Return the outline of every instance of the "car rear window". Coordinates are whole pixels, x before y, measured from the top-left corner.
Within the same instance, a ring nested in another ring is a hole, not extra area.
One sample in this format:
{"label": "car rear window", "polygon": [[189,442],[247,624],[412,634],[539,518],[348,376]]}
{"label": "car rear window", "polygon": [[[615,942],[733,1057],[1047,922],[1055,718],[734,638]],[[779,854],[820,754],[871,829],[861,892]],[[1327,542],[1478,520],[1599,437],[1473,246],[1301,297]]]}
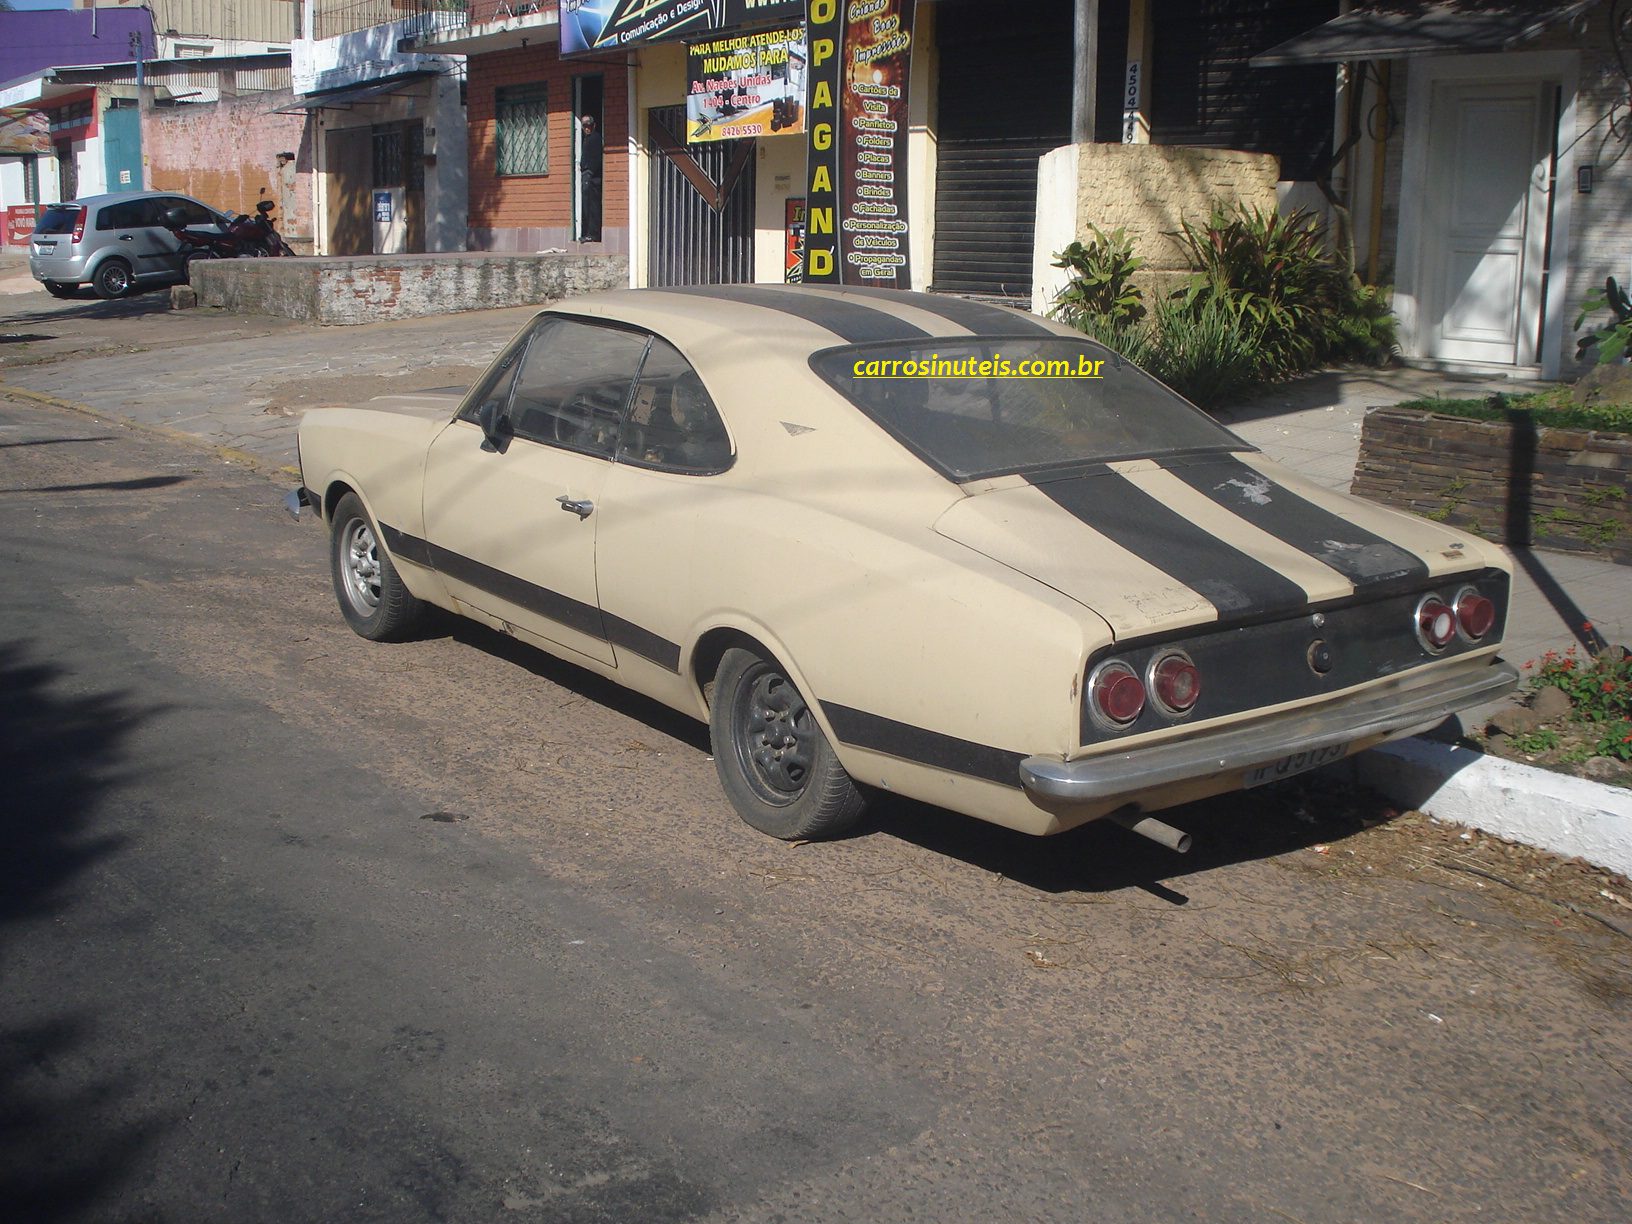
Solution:
{"label": "car rear window", "polygon": [[82,210],[78,206],[58,205],[47,206],[41,213],[34,232],[41,234],[71,234],[78,223]]}
{"label": "car rear window", "polygon": [[1107,461],[1200,452],[1254,449],[1137,367],[1098,343],[1061,337],[1011,339],[977,338],[850,346],[813,354],[811,366],[823,379],[942,474],[959,481]]}

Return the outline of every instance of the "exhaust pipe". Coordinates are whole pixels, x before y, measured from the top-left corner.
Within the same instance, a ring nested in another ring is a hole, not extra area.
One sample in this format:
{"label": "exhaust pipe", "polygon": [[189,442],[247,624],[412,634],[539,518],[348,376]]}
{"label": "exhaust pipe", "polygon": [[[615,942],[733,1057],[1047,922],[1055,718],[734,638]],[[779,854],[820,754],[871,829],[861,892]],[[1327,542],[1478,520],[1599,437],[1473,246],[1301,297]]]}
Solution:
{"label": "exhaust pipe", "polygon": [[1107,818],[1132,832],[1147,838],[1179,854],[1187,853],[1191,847],[1192,838],[1190,834],[1149,816],[1143,815],[1131,805],[1108,814]]}

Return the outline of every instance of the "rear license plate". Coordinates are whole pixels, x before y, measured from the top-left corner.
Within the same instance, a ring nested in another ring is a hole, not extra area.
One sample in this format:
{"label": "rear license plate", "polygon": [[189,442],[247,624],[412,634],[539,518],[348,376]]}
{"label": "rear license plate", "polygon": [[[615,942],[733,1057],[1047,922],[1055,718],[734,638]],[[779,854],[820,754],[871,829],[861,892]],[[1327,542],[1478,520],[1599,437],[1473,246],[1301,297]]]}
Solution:
{"label": "rear license plate", "polygon": [[1342,743],[1291,754],[1276,761],[1259,766],[1246,772],[1243,781],[1244,788],[1252,788],[1308,771],[1341,759],[1348,753],[1349,743]]}

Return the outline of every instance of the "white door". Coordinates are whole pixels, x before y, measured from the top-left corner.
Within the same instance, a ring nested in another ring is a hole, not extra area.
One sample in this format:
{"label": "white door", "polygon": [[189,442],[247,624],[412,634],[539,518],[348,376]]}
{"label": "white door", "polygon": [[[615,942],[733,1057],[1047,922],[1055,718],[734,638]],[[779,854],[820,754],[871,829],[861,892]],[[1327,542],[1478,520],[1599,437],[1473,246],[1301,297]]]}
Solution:
{"label": "white door", "polygon": [[1547,183],[1554,84],[1538,80],[1488,84],[1441,82],[1433,90],[1421,253],[1425,304],[1422,321],[1423,357],[1524,366],[1536,363],[1541,307],[1541,277],[1547,226]]}

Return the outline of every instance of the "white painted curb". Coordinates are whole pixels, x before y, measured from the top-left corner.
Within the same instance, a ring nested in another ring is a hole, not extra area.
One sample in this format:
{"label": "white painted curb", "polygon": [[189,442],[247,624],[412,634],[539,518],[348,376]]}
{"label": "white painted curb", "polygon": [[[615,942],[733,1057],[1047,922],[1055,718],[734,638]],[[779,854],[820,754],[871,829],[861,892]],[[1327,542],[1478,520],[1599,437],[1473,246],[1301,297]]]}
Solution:
{"label": "white painted curb", "polygon": [[1595,865],[1632,877],[1632,791],[1531,767],[1455,745],[1415,738],[1389,743],[1353,757],[1357,778],[1389,797],[1396,804],[1426,812],[1436,820],[1467,825],[1488,833],[1563,855],[1579,857]]}

